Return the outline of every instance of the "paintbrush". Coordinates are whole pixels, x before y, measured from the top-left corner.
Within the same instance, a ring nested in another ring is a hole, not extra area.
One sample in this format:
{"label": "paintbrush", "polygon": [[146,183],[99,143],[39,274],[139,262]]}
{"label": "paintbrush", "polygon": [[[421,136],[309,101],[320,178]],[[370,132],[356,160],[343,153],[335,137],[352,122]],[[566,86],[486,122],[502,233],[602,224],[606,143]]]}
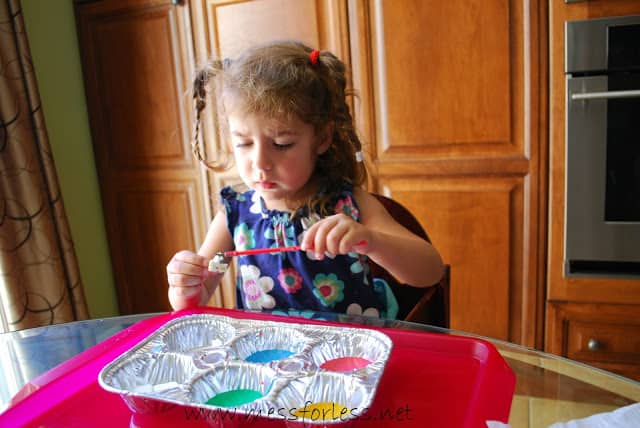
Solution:
{"label": "paintbrush", "polygon": [[252,255],[270,253],[284,252],[293,251],[298,251],[302,249],[298,244],[294,246],[277,247],[265,248],[260,248],[244,250],[236,250],[221,252],[216,253],[216,257],[223,257],[225,258],[237,256]]}
{"label": "paintbrush", "polygon": [[228,267],[228,263],[224,263],[224,259],[231,257],[238,256],[252,255],[270,253],[274,253],[292,251],[297,251],[301,250],[301,246],[298,245],[294,246],[261,248],[242,250],[237,250],[218,252],[209,263],[208,269],[213,272],[224,273]]}
{"label": "paintbrush", "polygon": [[[275,247],[265,248],[261,248],[242,250],[234,250],[221,252],[217,252],[213,259],[209,263],[208,269],[215,272],[224,273],[228,267],[228,263],[224,263],[223,260],[230,257],[271,253],[275,253],[293,251],[300,251],[301,247],[298,245],[293,246]],[[355,245],[365,245],[367,242],[363,240]]]}

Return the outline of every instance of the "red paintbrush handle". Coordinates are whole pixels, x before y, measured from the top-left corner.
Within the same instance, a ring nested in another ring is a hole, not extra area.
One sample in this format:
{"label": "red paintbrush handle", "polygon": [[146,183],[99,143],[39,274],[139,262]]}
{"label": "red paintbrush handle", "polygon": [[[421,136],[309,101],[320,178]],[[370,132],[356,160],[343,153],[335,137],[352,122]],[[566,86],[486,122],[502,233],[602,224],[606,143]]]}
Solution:
{"label": "red paintbrush handle", "polygon": [[[252,255],[270,253],[282,252],[293,251],[297,251],[301,250],[301,246],[297,245],[295,246],[264,248],[251,249],[245,250],[241,250],[227,251],[223,253],[224,257],[242,256],[247,255]],[[366,245],[366,241],[364,240],[357,243],[356,245]]]}
{"label": "red paintbrush handle", "polygon": [[291,251],[299,251],[301,246],[288,246],[286,247],[260,248],[255,249],[243,250],[231,251],[227,251],[222,254],[226,257],[262,254],[267,253],[271,253]]}

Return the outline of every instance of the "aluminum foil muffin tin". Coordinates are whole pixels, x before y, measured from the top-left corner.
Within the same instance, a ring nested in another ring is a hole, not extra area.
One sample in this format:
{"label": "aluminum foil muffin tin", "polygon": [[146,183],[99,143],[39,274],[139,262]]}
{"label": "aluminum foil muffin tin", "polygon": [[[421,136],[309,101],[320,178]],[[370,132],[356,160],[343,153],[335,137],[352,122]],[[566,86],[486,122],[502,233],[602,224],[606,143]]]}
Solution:
{"label": "aluminum foil muffin tin", "polygon": [[119,394],[134,412],[144,413],[161,412],[178,405],[194,407],[207,411],[226,411],[249,416],[280,419],[287,422],[301,421],[305,424],[329,424],[345,422],[360,416],[370,405],[392,348],[392,339],[377,330],[240,319],[210,314],[199,314],[180,317],[169,321],[145,339],[102,369],[98,379],[101,386],[108,391]]}

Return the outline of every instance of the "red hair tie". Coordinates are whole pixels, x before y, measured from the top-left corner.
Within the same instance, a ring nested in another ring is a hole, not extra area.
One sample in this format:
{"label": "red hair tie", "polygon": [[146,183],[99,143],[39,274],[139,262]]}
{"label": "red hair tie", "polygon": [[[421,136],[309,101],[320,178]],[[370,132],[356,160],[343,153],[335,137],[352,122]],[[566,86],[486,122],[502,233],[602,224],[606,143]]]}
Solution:
{"label": "red hair tie", "polygon": [[310,61],[313,66],[316,66],[318,63],[318,61],[320,53],[318,50],[312,50],[309,55],[310,57]]}

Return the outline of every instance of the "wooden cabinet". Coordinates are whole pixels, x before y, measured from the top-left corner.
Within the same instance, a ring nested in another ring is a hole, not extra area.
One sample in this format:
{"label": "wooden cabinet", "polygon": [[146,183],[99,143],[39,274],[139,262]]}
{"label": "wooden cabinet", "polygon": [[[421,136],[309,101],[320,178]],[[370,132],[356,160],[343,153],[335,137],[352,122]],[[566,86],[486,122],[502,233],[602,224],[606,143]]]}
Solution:
{"label": "wooden cabinet", "polygon": [[162,0],[130,1],[109,1],[76,3],[76,16],[93,144],[120,312],[124,314],[169,310],[165,265],[178,248],[196,248],[205,234],[207,221],[207,192],[206,183],[191,154],[190,141],[192,118],[189,89],[193,66],[193,49],[188,5],[176,7]]}
{"label": "wooden cabinet", "polygon": [[[414,0],[268,0],[254,1],[200,0],[178,2],[118,0],[76,4],[95,149],[120,304],[123,313],[166,309],[165,264],[176,249],[198,247],[221,186],[238,181],[233,171],[218,175],[202,172],[189,155],[191,120],[189,81],[195,67],[211,55],[231,57],[250,44],[271,39],[295,38],[315,47],[332,50],[348,64],[357,97],[353,109],[371,173],[370,190],[396,198],[416,215],[451,268],[451,324],[454,328],[538,347],[542,347],[546,192],[546,2],[539,0],[464,1]],[[222,143],[208,111],[203,132],[206,154],[214,157]],[[232,307],[236,294],[230,277],[211,303]]]}
{"label": "wooden cabinet", "polygon": [[373,165],[373,188],[398,200],[416,215],[451,268],[451,324],[453,328],[534,346],[541,346],[542,336],[544,223],[545,219],[545,153],[546,3],[536,1],[473,1],[405,0],[401,2],[349,0],[349,16],[354,85],[361,93],[355,112],[361,134],[369,145],[369,156]]}
{"label": "wooden cabinet", "polygon": [[[564,27],[565,21],[640,14],[640,3],[634,0],[586,1],[568,4],[553,0],[549,11],[550,63],[550,109],[549,228],[546,330],[545,339],[545,350],[559,354],[640,379],[640,358],[637,337],[639,332],[640,306],[640,279],[617,279],[601,277],[565,277],[563,273],[563,260],[565,193],[565,135],[566,91],[564,67]],[[605,337],[607,347],[590,350],[587,344],[592,336],[601,342]]]}

